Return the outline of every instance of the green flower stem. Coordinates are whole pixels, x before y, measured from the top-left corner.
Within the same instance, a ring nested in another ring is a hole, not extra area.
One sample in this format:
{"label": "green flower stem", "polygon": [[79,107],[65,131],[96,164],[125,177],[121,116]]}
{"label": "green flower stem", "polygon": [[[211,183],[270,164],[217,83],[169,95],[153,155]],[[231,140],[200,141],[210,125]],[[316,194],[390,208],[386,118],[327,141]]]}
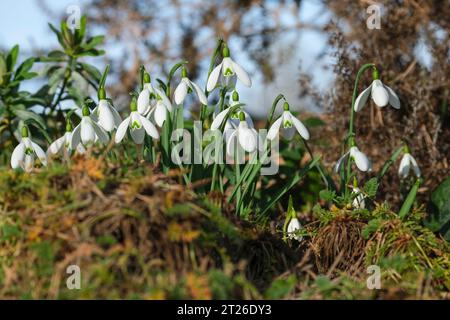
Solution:
{"label": "green flower stem", "polygon": [[[374,63],[369,63],[361,66],[356,76],[355,80],[350,113],[350,117],[348,135],[346,139],[349,148],[355,145],[355,138],[354,123],[355,113],[354,106],[357,98],[358,92],[358,85],[361,77],[366,70],[372,69],[374,75],[378,75],[378,71]],[[349,156],[347,163],[346,172],[344,179],[345,191],[346,195],[348,192],[348,184],[351,177],[351,168],[352,158]]]}
{"label": "green flower stem", "polygon": [[358,87],[359,81],[362,75],[366,70],[371,68],[374,71],[378,72],[376,68],[375,64],[371,63],[367,64],[364,64],[358,71],[355,81],[353,93],[352,98],[349,128],[349,137],[350,137],[355,134],[354,129],[354,113],[355,115],[354,106],[358,92]]}

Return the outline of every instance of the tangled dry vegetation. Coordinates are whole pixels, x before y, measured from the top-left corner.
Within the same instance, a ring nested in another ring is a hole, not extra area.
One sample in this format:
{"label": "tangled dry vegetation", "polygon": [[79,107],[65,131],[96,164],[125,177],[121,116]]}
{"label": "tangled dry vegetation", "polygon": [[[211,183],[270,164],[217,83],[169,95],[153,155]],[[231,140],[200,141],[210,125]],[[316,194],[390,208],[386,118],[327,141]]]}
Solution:
{"label": "tangled dry vegetation", "polygon": [[[450,49],[450,23],[448,18],[450,14],[450,3],[443,1],[419,1],[411,0],[398,2],[392,1],[383,2],[385,16],[381,17],[381,29],[367,29],[366,24],[367,15],[363,15],[368,4],[364,1],[347,1],[327,1],[329,7],[342,23],[338,24],[331,22],[324,28],[330,36],[330,45],[334,48],[337,62],[333,69],[338,75],[332,95],[320,103],[329,110],[325,117],[329,125],[322,135],[324,142],[322,151],[328,155],[325,159],[333,159],[333,154],[339,154],[341,144],[336,140],[330,142],[329,136],[341,137],[346,131],[354,77],[360,65],[366,62],[376,63],[380,67],[384,80],[398,92],[402,105],[400,111],[390,112],[371,106],[371,111],[358,114],[356,121],[357,133],[361,140],[367,142],[366,149],[375,166],[374,171],[379,169],[376,164],[381,165],[401,143],[403,138],[407,141],[421,167],[425,181],[418,195],[421,201],[428,201],[430,193],[445,179],[450,169],[450,133],[448,104],[450,80],[450,62],[448,56]],[[384,180],[379,195],[381,199],[386,200],[397,207],[401,201],[397,187],[399,183],[394,174]],[[426,66],[422,60],[426,54],[429,58],[430,65]],[[360,83],[369,84],[370,80],[368,76]]]}
{"label": "tangled dry vegetation", "polygon": [[[450,286],[449,245],[419,224],[423,210],[418,210],[404,223],[386,208],[380,207],[370,213],[333,208],[329,211],[317,206],[309,215],[304,242],[282,242],[280,228],[281,220],[262,225],[237,219],[231,206],[224,205],[219,197],[202,198],[178,183],[180,173],[176,171],[163,175],[150,166],[126,163],[116,164],[92,158],[76,157],[69,167],[57,164],[33,175],[4,170],[0,176],[0,201],[3,211],[0,216],[0,298],[137,298],[152,299],[175,298],[203,299],[224,298],[447,298]],[[366,285],[366,265],[380,263],[384,269],[382,290],[367,290]],[[80,265],[82,273],[82,290],[68,290],[66,286],[66,267],[72,264]]]}

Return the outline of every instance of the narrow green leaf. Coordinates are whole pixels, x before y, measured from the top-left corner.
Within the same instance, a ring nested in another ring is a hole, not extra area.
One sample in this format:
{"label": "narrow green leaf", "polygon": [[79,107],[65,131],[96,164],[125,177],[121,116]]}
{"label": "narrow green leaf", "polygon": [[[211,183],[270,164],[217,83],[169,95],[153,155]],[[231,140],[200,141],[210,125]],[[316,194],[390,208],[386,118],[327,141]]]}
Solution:
{"label": "narrow green leaf", "polygon": [[415,183],[408,194],[408,195],[403,204],[399,212],[399,217],[403,219],[410,211],[411,208],[416,198],[416,196],[422,180],[420,177],[419,179],[417,179]]}
{"label": "narrow green leaf", "polygon": [[7,70],[10,72],[12,72],[17,61],[18,56],[19,52],[19,45],[15,45],[10,51],[7,56],[6,62]]}

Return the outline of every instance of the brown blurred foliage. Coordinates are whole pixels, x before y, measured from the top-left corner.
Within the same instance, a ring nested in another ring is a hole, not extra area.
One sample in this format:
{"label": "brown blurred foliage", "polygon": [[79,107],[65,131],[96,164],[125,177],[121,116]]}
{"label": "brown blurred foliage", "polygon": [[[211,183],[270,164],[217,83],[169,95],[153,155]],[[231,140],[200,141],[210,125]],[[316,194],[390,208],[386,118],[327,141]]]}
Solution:
{"label": "brown blurred foliage", "polygon": [[[370,157],[374,163],[375,172],[401,143],[404,138],[410,146],[412,153],[419,163],[425,180],[422,194],[428,194],[449,174],[450,138],[448,105],[450,78],[450,66],[449,62],[450,46],[450,3],[446,1],[385,1],[380,30],[366,28],[366,18],[365,10],[372,1],[326,1],[329,7],[339,19],[339,25],[333,21],[326,26],[326,30],[330,35],[330,45],[336,49],[337,62],[334,69],[338,76],[335,81],[333,95],[329,98],[328,127],[327,138],[331,132],[338,137],[345,135],[348,125],[348,116],[355,76],[359,67],[365,63],[374,62],[380,67],[382,81],[392,87],[400,97],[402,106],[399,112],[390,107],[381,109],[372,104],[356,114],[357,139],[361,147]],[[395,174],[386,175],[382,189],[386,200],[391,200],[398,195],[399,177]],[[432,62],[430,69],[418,62],[415,52],[416,46],[422,42],[428,47]],[[328,153],[336,158],[341,146],[336,142],[329,145]],[[371,81],[369,73],[360,84],[359,92],[369,85]],[[390,171],[394,173],[398,166],[398,162]]]}

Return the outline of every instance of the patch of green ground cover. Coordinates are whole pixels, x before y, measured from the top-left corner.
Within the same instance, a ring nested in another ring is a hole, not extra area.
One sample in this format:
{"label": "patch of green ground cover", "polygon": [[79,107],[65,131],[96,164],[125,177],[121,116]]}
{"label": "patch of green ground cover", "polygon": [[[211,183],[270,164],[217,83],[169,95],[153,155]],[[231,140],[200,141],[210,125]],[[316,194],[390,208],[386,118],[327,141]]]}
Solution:
{"label": "patch of green ground cover", "polygon": [[[190,189],[178,183],[180,173],[176,171],[163,175],[144,165],[105,164],[100,160],[77,158],[68,166],[55,164],[46,169],[33,174],[2,170],[0,176],[0,297],[28,299],[48,298],[69,299],[123,298],[128,299],[248,299],[253,298],[322,299],[437,298],[448,298],[449,284],[449,244],[423,226],[423,207],[415,208],[403,221],[383,203],[372,210],[363,209],[357,210],[315,207],[312,222],[305,226],[304,239],[300,244],[294,241],[283,242],[279,224],[260,224],[240,219],[234,214],[232,206],[228,207],[215,197],[197,195]],[[339,264],[332,266],[341,248],[336,246],[336,256],[318,259],[313,252],[332,252],[323,247],[326,242],[317,241],[325,234],[342,237],[342,230],[357,236],[356,244],[361,244],[360,269],[349,271]],[[66,285],[66,267],[75,263],[81,268],[81,290],[69,290]],[[366,285],[367,265],[378,264],[381,269],[381,290],[369,290]]]}

